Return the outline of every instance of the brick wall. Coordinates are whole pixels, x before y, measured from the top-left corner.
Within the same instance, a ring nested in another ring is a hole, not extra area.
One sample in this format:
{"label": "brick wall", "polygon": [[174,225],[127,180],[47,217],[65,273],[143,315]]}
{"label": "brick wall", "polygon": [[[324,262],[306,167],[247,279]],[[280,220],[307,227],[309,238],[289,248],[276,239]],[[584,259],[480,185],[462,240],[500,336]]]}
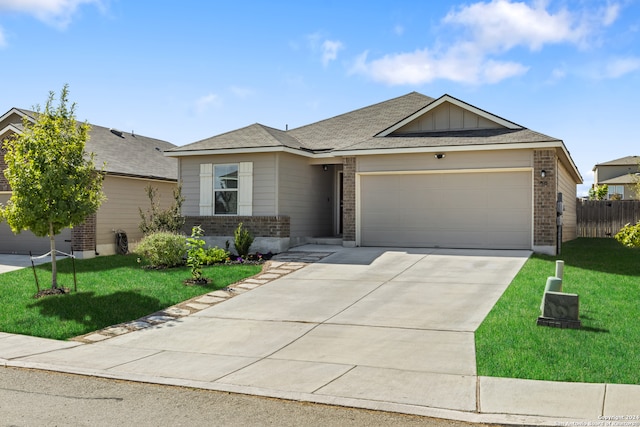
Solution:
{"label": "brick wall", "polygon": [[95,251],[96,247],[96,214],[93,214],[85,220],[85,222],[72,228],[72,249],[77,252],[84,251]]}
{"label": "brick wall", "polygon": [[356,184],[355,180],[356,164],[356,157],[346,157],[343,161],[343,241],[356,241]]}
{"label": "brick wall", "polygon": [[290,237],[290,216],[186,216],[183,230],[187,236],[191,234],[192,227],[199,225],[202,227],[206,236],[232,236],[241,221],[243,224],[243,228],[249,230],[254,237],[265,237],[286,238]]}
{"label": "brick wall", "polygon": [[[548,150],[534,150],[534,246],[556,246],[557,241],[556,228],[556,210],[557,188],[557,158],[555,150],[552,149]],[[541,176],[541,170],[544,170],[546,175],[543,179]]]}

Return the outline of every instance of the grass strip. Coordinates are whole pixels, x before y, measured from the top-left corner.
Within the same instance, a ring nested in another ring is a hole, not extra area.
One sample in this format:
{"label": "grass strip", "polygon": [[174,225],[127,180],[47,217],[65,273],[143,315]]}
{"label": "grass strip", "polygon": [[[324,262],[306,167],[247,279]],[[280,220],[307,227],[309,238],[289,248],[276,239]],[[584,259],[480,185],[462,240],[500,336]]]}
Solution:
{"label": "grass strip", "polygon": [[[640,384],[640,250],[626,248],[613,239],[590,239],[582,238],[563,244],[561,255],[556,257],[534,254],[526,263],[476,332],[477,375],[571,382]],[[540,314],[540,306],[547,277],[555,275],[555,262],[559,259],[565,261],[563,292],[579,294],[582,329],[576,330],[537,326],[535,321]]]}
{"label": "grass strip", "polygon": [[[189,267],[160,270],[148,270],[140,268],[135,255],[114,255],[76,261],[78,292],[73,292],[73,273],[71,260],[65,259],[58,262],[58,286],[72,289],[71,294],[33,298],[37,291],[32,269],[28,268],[7,273],[0,274],[0,331],[63,340],[106,327],[139,318],[200,295],[220,289],[260,272],[263,266],[241,264],[208,266],[203,269],[203,276],[213,280],[208,286],[184,286],[183,281],[191,277]],[[51,264],[44,264],[36,267],[41,289],[51,285]]]}

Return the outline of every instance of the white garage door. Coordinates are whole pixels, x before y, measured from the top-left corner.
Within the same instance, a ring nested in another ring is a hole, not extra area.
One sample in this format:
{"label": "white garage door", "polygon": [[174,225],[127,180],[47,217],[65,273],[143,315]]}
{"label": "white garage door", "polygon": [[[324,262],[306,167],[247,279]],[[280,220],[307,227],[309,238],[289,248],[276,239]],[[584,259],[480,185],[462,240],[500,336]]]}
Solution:
{"label": "white garage door", "polygon": [[[9,226],[4,222],[0,224],[0,253],[29,254],[29,250],[34,255],[40,255],[49,252],[50,248],[50,242],[48,237],[43,238],[37,237],[32,233],[28,231],[24,231],[17,235],[13,234]],[[71,246],[71,229],[64,229],[60,234],[56,236],[56,249],[70,254]]]}
{"label": "white garage door", "polygon": [[360,227],[361,245],[367,246],[524,249],[531,249],[532,221],[531,172],[489,172],[481,173],[406,174],[390,175],[362,175],[360,181]]}

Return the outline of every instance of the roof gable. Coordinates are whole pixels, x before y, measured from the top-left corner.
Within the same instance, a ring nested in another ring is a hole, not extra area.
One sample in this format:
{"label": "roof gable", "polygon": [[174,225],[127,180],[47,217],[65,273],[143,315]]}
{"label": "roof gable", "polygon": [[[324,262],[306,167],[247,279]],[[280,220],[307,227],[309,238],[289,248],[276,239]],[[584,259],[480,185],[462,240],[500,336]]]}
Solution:
{"label": "roof gable", "polygon": [[515,130],[523,127],[473,106],[448,95],[444,95],[436,100],[390,127],[376,136],[382,137],[392,135],[407,135],[428,132],[456,131],[486,129],[497,129],[502,128]]}

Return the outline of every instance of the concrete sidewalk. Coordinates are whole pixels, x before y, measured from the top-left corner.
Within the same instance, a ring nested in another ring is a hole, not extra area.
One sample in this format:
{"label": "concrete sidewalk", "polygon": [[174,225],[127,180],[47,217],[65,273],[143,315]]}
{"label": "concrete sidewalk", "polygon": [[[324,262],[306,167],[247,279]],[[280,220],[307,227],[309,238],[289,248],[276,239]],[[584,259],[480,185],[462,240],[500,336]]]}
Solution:
{"label": "concrete sidewalk", "polygon": [[[603,416],[640,415],[640,386],[565,383],[480,377],[476,373],[474,332],[531,253],[524,251],[354,248],[333,247],[334,254],[303,268],[286,269],[283,261],[273,263],[271,269],[254,278],[255,288],[186,316],[89,344],[70,341],[64,342],[0,333],[0,363],[9,366],[26,367],[131,380],[167,384],[406,413],[481,423],[556,425],[560,422],[600,422]],[[305,247],[311,254],[328,249],[324,247]]]}

